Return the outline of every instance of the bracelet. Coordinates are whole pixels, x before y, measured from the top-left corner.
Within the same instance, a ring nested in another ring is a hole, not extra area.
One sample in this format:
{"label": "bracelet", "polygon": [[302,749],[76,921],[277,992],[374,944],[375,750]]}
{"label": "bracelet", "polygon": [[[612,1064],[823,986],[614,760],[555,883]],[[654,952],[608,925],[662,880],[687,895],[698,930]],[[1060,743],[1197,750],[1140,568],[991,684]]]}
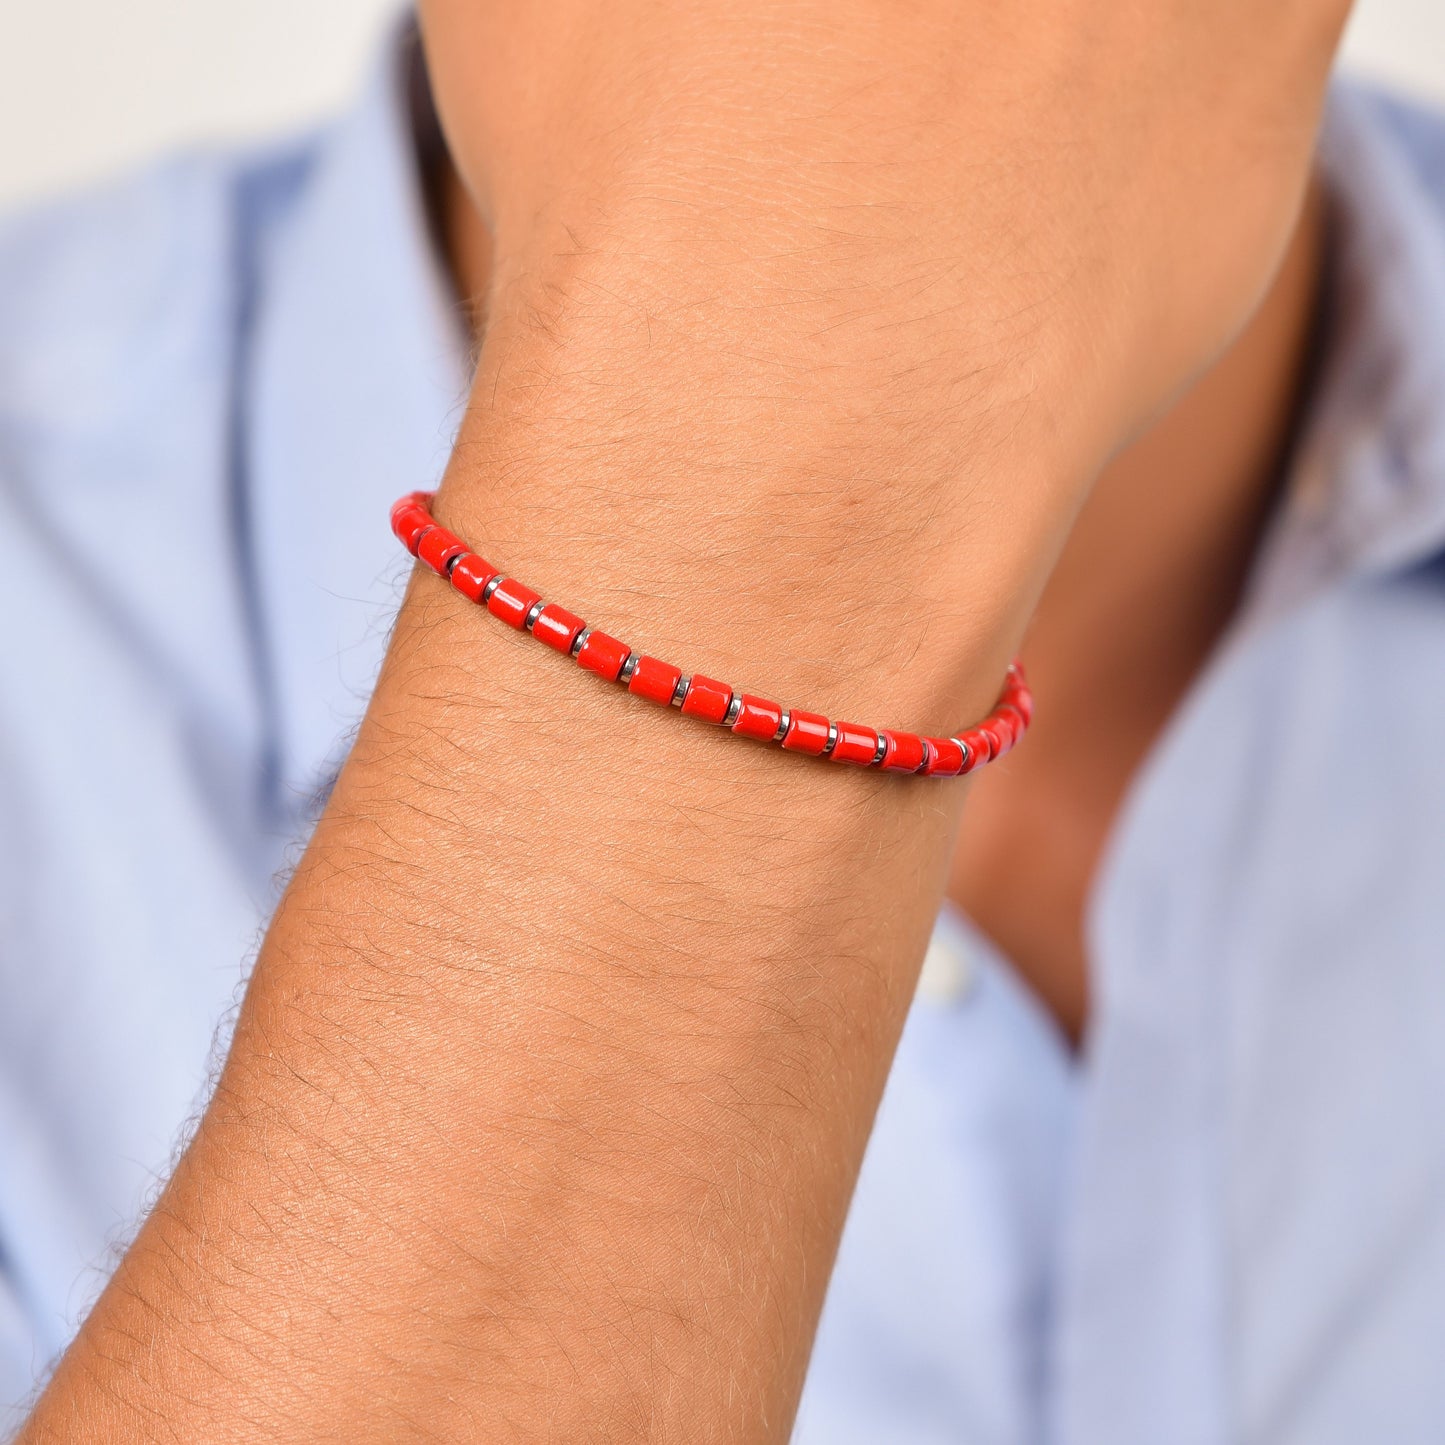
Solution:
{"label": "bracelet", "polygon": [[1024,734],[1032,718],[1032,697],[1019,662],[1011,663],[1000,699],[986,719],[954,736],[939,738],[830,720],[823,715],[783,707],[771,700],[735,691],[729,685],[639,653],[493,567],[432,518],[430,507],[434,493],[417,491],[399,500],[391,510],[391,528],[410,553],[451,583],[458,592],[516,628],[529,633],[601,677],[624,684],[629,691],[658,704],[678,706],[685,715],[730,728],[740,736],[779,744],[788,751],[884,770],[944,777],[966,774],[1010,750]]}

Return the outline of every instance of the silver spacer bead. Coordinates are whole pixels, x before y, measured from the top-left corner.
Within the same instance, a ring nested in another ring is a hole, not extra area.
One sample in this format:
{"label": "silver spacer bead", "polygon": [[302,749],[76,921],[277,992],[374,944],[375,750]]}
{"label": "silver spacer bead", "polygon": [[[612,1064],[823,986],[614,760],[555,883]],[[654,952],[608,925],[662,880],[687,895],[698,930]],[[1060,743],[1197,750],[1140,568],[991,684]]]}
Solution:
{"label": "silver spacer bead", "polygon": [[962,761],[960,767],[960,773],[967,769],[972,757],[972,750],[969,745],[960,738],[955,737],[951,740],[958,744],[962,751]]}
{"label": "silver spacer bead", "polygon": [[685,699],[692,680],[689,675],[683,674],[679,678],[675,686],[671,702],[673,706],[681,707]]}
{"label": "silver spacer bead", "polygon": [[887,742],[880,732],[877,748],[874,756],[869,766],[877,766],[881,764],[887,752]]}
{"label": "silver spacer bead", "polygon": [[547,604],[540,599],[529,608],[524,620],[524,629],[529,632],[533,630],[536,620]]}
{"label": "silver spacer bead", "polygon": [[486,604],[504,579],[498,574],[486,583],[481,594],[481,600],[483,604]]}
{"label": "silver spacer bead", "polygon": [[617,680],[624,685],[628,684],[638,665],[639,654],[630,651],[619,672]]}
{"label": "silver spacer bead", "polygon": [[743,706],[741,693],[733,692],[727,710],[720,724],[725,727],[730,727],[735,724]]}
{"label": "silver spacer bead", "polygon": [[789,729],[791,721],[791,713],[789,709],[784,709],[782,713],[780,723],[778,729],[773,738],[773,742],[781,742],[786,735]]}
{"label": "silver spacer bead", "polygon": [[570,655],[575,658],[579,654],[586,642],[592,629],[589,627],[584,627],[573,640],[570,650]]}
{"label": "silver spacer bead", "polygon": [[830,722],[827,738],[821,756],[829,756],[836,747],[839,735],[836,722]]}

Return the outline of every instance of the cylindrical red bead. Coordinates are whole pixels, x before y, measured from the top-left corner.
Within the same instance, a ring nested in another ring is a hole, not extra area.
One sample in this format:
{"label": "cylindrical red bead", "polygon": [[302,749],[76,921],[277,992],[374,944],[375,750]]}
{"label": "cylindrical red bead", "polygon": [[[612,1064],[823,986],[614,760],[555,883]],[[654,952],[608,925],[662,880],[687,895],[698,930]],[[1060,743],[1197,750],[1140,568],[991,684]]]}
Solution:
{"label": "cylindrical red bead", "polygon": [[731,701],[733,691],[730,686],[700,674],[693,674],[686,695],[681,705],[681,712],[685,715],[699,718],[712,724],[722,724]]}
{"label": "cylindrical red bead", "polygon": [[1000,724],[991,716],[976,726],[975,731],[988,740],[991,761],[996,760],[1005,754],[1011,745],[1012,733],[1007,724]]}
{"label": "cylindrical red bead", "polygon": [[945,777],[955,776],[963,769],[964,753],[959,741],[951,738],[930,737],[924,740],[930,747],[930,754],[924,769],[925,775]]}
{"label": "cylindrical red bead", "polygon": [[486,605],[489,611],[519,630],[524,627],[526,616],[532,606],[541,600],[540,595],[515,579],[509,577],[503,579],[493,591]]}
{"label": "cylindrical red bead", "polygon": [[1013,733],[1011,722],[1000,718],[996,711],[991,713],[977,725],[978,729],[986,733],[992,740],[992,749],[991,760],[996,760],[1009,751],[1012,745]]}
{"label": "cylindrical red bead", "polygon": [[862,766],[871,765],[877,753],[880,735],[874,729],[851,722],[838,722],[837,727],[837,742],[829,756],[833,761],[844,762]]}
{"label": "cylindrical red bead", "polygon": [[1008,749],[1012,749],[1023,736],[1027,728],[1027,724],[1021,711],[1013,701],[1007,700],[997,705],[988,721],[990,725],[1004,727],[1008,729]]}
{"label": "cylindrical red bead", "polygon": [[916,772],[921,768],[927,757],[922,739],[917,735],[907,732],[885,729],[880,732],[886,746],[881,765],[883,769],[891,771]]}
{"label": "cylindrical red bead", "polygon": [[792,710],[788,730],[782,742],[784,748],[814,756],[822,754],[826,748],[830,729],[830,721],[826,716]]}
{"label": "cylindrical red bead", "polygon": [[966,730],[959,739],[968,750],[969,756],[962,771],[966,773],[984,765],[994,757],[995,738],[990,734],[986,734],[980,725]]}
{"label": "cylindrical red bead", "polygon": [[682,674],[680,668],[646,655],[640,655],[628,683],[629,691],[661,705],[666,706],[670,704]]}
{"label": "cylindrical red bead", "polygon": [[732,731],[740,735],[770,741],[777,733],[781,725],[783,709],[780,705],[770,700],[744,694],[741,699],[742,707],[732,727]]}
{"label": "cylindrical red bead", "polygon": [[548,603],[537,616],[532,631],[534,636],[559,652],[569,653],[576,638],[586,625],[583,620],[554,603]]}
{"label": "cylindrical red bead", "polygon": [[484,559],[474,553],[464,552],[457,560],[450,571],[450,579],[454,587],[474,603],[481,603],[481,595],[488,582],[498,575],[498,570]]}
{"label": "cylindrical red bead", "polygon": [[420,508],[415,507],[402,510],[393,515],[393,532],[414,557],[420,536],[429,528],[435,525],[427,512]]}
{"label": "cylindrical red bead", "polygon": [[414,556],[419,535],[428,527],[434,525],[428,505],[430,494],[422,493],[413,493],[394,504],[391,513],[391,524],[393,532]]}
{"label": "cylindrical red bead", "polygon": [[439,526],[434,526],[421,533],[416,552],[417,558],[442,576],[446,576],[446,564],[452,559],[460,556],[469,550],[462,542],[446,529]]}
{"label": "cylindrical red bead", "polygon": [[1026,728],[1031,723],[1033,714],[1033,700],[1031,691],[1026,685],[1011,686],[1005,691],[1002,701],[1012,706],[1020,715]]}
{"label": "cylindrical red bead", "polygon": [[610,681],[615,681],[631,650],[626,644],[598,630],[592,630],[588,634],[584,643],[577,656],[579,665],[592,671]]}

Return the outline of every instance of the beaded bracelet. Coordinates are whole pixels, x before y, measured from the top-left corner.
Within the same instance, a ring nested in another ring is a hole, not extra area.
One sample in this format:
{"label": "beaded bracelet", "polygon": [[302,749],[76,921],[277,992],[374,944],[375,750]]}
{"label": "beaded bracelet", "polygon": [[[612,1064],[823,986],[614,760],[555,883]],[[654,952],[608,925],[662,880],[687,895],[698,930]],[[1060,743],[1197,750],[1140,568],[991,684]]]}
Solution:
{"label": "beaded bracelet", "polygon": [[430,509],[433,493],[418,490],[399,500],[391,510],[391,528],[409,552],[450,582],[463,596],[609,681],[621,682],[631,692],[658,704],[678,706],[685,715],[730,728],[736,735],[779,744],[786,750],[866,767],[943,777],[966,774],[1010,750],[1024,734],[1032,718],[1032,698],[1019,662],[1011,663],[1000,699],[986,719],[954,736],[941,738],[829,720],[824,715],[783,707],[771,700],[735,691],[730,686],[699,674],[686,675],[676,666],[637,652],[493,567],[433,519]]}

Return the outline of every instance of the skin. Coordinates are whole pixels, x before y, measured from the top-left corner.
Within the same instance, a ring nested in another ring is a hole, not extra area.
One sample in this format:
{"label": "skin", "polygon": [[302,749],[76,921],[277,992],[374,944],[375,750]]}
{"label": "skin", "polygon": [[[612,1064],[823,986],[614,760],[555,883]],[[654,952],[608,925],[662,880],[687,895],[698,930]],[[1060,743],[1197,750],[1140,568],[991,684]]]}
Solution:
{"label": "skin", "polygon": [[[418,575],[354,750],[267,937],[215,1097],[167,1189],[54,1377],[22,1439],[785,1441],[847,1202],[946,875],[968,787],[852,773],[744,745],[610,693]],[[1237,339],[1269,290],[1297,224],[1321,92],[1345,7],[1325,0],[1106,7],[1065,0],[1020,16],[988,3],[564,3],[520,8],[441,0],[422,9],[439,106],[458,174],[494,238],[486,326],[471,403],[437,505],[445,520],[530,581],[648,650],[834,713],[944,728],[987,708],[1098,474]]]}
{"label": "skin", "polygon": [[[1088,979],[1084,924],[1093,877],[1123,795],[1144,756],[1231,618],[1263,524],[1275,500],[1314,341],[1326,229],[1323,197],[1312,190],[1269,292],[1236,340],[1159,418],[1106,465],[1092,489],[1030,621],[1023,648],[1032,678],[1049,700],[1024,749],[975,778],[950,867],[947,894],[996,942],[1074,1044],[1088,1025]],[[492,269],[491,232],[449,161],[432,180],[449,267],[481,341]]]}
{"label": "skin", "polygon": [[1112,461],[1094,486],[1029,625],[1023,648],[1031,680],[1048,700],[1024,748],[977,777],[963,820],[950,874],[949,895],[1001,947],[1074,1043],[1082,1039],[1088,1019],[1088,975],[1084,928],[1093,879],[1125,791],[1152,744],[1233,616],[1257,541],[1276,499],[1309,366],[1325,232],[1323,200],[1313,195],[1267,297],[1239,338],[1160,420]]}

